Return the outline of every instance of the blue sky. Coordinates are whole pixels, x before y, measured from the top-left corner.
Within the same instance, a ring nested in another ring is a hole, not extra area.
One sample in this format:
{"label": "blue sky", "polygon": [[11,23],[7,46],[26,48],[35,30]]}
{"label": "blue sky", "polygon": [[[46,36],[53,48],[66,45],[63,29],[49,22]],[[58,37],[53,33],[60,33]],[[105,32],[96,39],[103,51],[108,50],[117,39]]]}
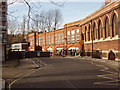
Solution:
{"label": "blue sky", "polygon": [[[61,10],[63,17],[63,19],[62,26],[67,23],[68,23],[79,20],[84,18],[95,11],[102,7],[104,4],[103,0],[100,2],[65,2],[63,7],[60,7],[53,4],[49,2],[44,2],[40,3],[40,5],[39,7],[36,1],[34,4],[38,6],[37,7],[38,7],[40,8],[35,10],[39,11],[44,10],[46,11],[50,9],[59,8]],[[23,4],[15,4],[17,5],[13,5],[9,6],[9,11],[12,11],[16,13],[14,15],[19,18],[18,20],[22,20],[21,19],[23,16],[23,15],[27,15],[27,6]],[[56,2],[56,3],[61,5],[62,4],[64,3],[62,2]]]}

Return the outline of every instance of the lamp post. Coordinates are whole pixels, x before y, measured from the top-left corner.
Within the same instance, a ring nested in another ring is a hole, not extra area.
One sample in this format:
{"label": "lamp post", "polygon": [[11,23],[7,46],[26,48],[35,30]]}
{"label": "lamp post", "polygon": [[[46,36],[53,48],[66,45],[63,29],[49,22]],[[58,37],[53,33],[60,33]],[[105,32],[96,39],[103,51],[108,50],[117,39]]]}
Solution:
{"label": "lamp post", "polygon": [[54,30],[54,46],[53,55],[55,55],[55,27]]}
{"label": "lamp post", "polygon": [[92,23],[92,19],[91,21],[91,33],[92,45],[92,59],[93,57],[93,34]]}

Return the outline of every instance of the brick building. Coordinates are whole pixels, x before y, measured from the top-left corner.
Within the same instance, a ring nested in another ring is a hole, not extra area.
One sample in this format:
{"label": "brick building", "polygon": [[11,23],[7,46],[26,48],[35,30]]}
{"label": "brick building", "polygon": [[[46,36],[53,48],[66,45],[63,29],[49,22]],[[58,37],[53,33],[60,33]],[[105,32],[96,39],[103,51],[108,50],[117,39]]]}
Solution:
{"label": "brick building", "polygon": [[54,55],[58,50],[62,50],[66,51],[66,54],[69,54],[69,50],[70,52],[74,51],[77,52],[81,52],[86,56],[90,56],[98,58],[116,60],[120,60],[120,1],[114,2],[110,0],[109,1],[111,2],[108,2],[108,0],[105,1],[106,5],[101,8],[87,17],[81,20],[70,23],[64,25],[64,28],[58,29],[59,30],[54,30],[50,32],[42,32],[40,33],[36,32],[29,34],[29,39],[27,40],[31,43],[30,44],[29,50],[31,50],[35,51],[35,47],[38,46],[42,46],[44,52],[45,51],[51,51]]}
{"label": "brick building", "polygon": [[5,57],[6,53],[5,55],[6,51],[6,41],[7,27],[7,16],[6,11],[7,13],[7,1],[6,0],[2,0],[1,2],[0,0],[0,54],[1,52],[0,57],[0,61],[4,61],[5,59]]}

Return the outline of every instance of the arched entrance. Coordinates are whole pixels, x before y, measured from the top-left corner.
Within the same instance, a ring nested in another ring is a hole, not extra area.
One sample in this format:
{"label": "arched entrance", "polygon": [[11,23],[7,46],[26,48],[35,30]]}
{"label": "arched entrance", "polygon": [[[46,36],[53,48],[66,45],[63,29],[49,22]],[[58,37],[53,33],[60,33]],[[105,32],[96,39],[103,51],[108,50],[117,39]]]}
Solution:
{"label": "arched entrance", "polygon": [[108,54],[108,60],[115,60],[115,53],[111,50]]}
{"label": "arched entrance", "polygon": [[79,55],[79,48],[77,47],[69,47],[68,50],[68,55],[73,56]]}

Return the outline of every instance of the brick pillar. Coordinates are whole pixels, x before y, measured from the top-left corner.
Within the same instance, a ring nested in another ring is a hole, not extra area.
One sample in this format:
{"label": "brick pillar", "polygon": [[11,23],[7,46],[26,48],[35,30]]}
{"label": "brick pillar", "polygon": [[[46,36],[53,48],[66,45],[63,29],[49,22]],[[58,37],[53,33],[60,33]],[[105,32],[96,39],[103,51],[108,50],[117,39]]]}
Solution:
{"label": "brick pillar", "polygon": [[46,52],[47,51],[46,48],[46,31],[45,29],[44,36],[44,41],[45,39],[44,46],[44,51]]}
{"label": "brick pillar", "polygon": [[55,29],[54,27],[53,39],[54,40],[53,47],[53,55],[55,55],[56,48],[55,47]]}

